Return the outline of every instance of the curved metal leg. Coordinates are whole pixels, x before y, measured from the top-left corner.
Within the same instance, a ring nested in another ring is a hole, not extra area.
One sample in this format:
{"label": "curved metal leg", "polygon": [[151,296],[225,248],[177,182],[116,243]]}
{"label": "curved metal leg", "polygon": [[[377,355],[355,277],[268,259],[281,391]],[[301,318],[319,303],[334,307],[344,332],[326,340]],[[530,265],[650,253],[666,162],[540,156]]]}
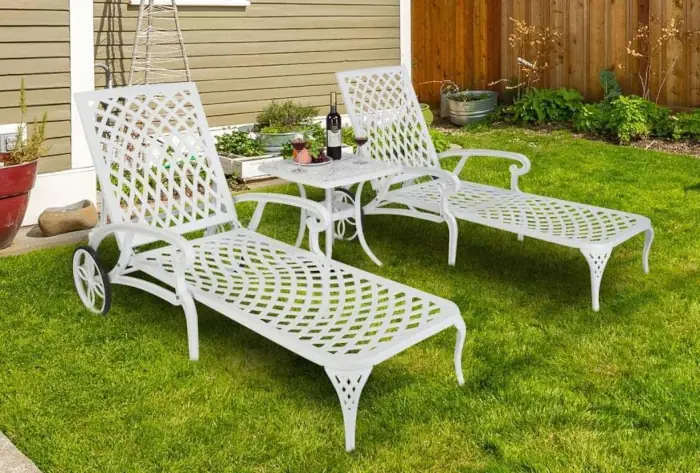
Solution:
{"label": "curved metal leg", "polygon": [[599,311],[600,307],[599,299],[600,287],[605,268],[612,252],[612,248],[602,248],[598,249],[580,249],[589,264],[591,279],[592,303],[593,309],[595,312]]}
{"label": "curved metal leg", "polygon": [[465,322],[461,318],[455,323],[455,327],[457,330],[457,340],[454,355],[454,361],[457,380],[459,385],[461,386],[465,384],[462,366],[462,355],[467,333]]}
{"label": "curved metal leg", "polygon": [[199,360],[199,347],[198,324],[198,318],[195,303],[189,293],[180,296],[185,314],[187,326],[189,353],[190,360],[195,361]]}
{"label": "curved metal leg", "polygon": [[[300,247],[303,241],[306,230],[307,213],[305,209],[302,209],[301,212],[300,226],[297,238],[295,245],[296,247]],[[305,187],[301,184],[297,184],[299,192],[301,198],[306,198]]]}
{"label": "curved metal leg", "polygon": [[362,218],[362,205],[361,198],[364,182],[358,183],[358,185],[355,197],[355,216],[357,236],[364,251],[377,266],[382,266],[383,264],[374,254],[367,243],[364,234]]}
{"label": "curved metal leg", "polygon": [[645,233],[645,237],[643,255],[643,269],[646,275],[649,273],[649,255],[650,251],[654,238],[654,231],[652,226]]}
{"label": "curved metal leg", "polygon": [[443,216],[448,226],[449,232],[449,242],[448,259],[448,263],[451,267],[456,265],[456,256],[458,240],[458,225],[456,220],[454,216],[450,213]]}
{"label": "curved metal leg", "polygon": [[343,414],[345,433],[345,441],[346,451],[349,452],[355,449],[355,438],[357,411],[362,390],[372,370],[371,367],[365,370],[345,371],[332,370],[328,368],[324,369],[332,382],[340,401]]}
{"label": "curved metal leg", "polygon": [[325,202],[324,202],[326,209],[331,216],[330,223],[326,231],[326,256],[330,259],[332,259],[333,241],[334,243],[335,233],[333,215],[333,197],[334,189],[326,189],[326,195]]}
{"label": "curved metal leg", "polygon": [[517,237],[518,241],[523,242],[525,238],[523,234],[518,234]]}

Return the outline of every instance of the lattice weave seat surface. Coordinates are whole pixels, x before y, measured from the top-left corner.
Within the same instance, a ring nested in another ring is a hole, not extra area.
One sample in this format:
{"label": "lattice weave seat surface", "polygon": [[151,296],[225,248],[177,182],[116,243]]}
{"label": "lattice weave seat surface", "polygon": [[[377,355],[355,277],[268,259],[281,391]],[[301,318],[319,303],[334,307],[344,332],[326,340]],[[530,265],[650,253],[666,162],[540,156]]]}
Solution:
{"label": "lattice weave seat surface", "polygon": [[[449,197],[451,208],[457,218],[494,227],[572,247],[611,244],[622,238],[626,239],[646,229],[650,224],[649,219],[639,215],[521,192],[516,192],[462,180],[458,193]],[[409,186],[389,193],[385,198],[408,205],[418,206],[438,212],[441,195],[441,189],[436,181]]]}
{"label": "lattice weave seat surface", "polygon": [[[314,353],[309,357],[319,364],[345,366],[350,362],[375,363],[380,361],[402,341],[423,334],[432,327],[439,328],[442,323],[459,316],[459,310],[453,303],[397,283],[385,280],[351,267],[278,242],[247,230],[241,229],[195,241],[193,245],[196,257],[195,263],[187,272],[185,278],[195,298],[206,305],[214,307],[224,305],[239,314],[234,320],[244,317],[255,324],[257,331],[279,342],[302,343]],[[167,282],[174,278],[173,249],[169,247],[142,253],[132,261],[134,266]]]}
{"label": "lattice weave seat surface", "polygon": [[[494,149],[467,149],[451,150],[438,154],[433,144],[407,69],[401,65],[340,72],[337,76],[347,110],[356,133],[368,136],[369,140],[365,146],[373,159],[404,164],[403,174],[385,182],[372,202],[363,208],[366,215],[398,215],[446,223],[449,231],[448,263],[455,266],[459,228],[456,220],[460,219],[515,233],[521,241],[526,236],[581,250],[590,266],[592,308],[599,311],[599,292],[603,271],[614,247],[641,233],[645,234],[643,257],[643,270],[649,272],[648,257],[655,233],[650,220],[644,216],[520,192],[519,178],[531,170],[530,160],[522,154]],[[467,161],[474,158],[504,159],[517,163],[510,166],[511,186],[508,190],[458,180]],[[442,169],[442,160],[451,157],[461,158],[454,170]],[[415,179],[429,176],[437,180],[426,183],[415,184]],[[391,188],[391,184],[402,184],[400,189]],[[408,208],[399,208],[397,203]]]}
{"label": "lattice weave seat surface", "polygon": [[[345,448],[349,451],[355,448],[356,417],[360,394],[375,365],[447,328],[455,327],[457,334],[453,360],[458,383],[464,384],[461,359],[466,336],[465,324],[455,303],[334,261],[320,253],[319,232],[333,232],[331,212],[318,202],[284,194],[250,193],[231,196],[196,86],[193,82],[117,88],[76,94],[76,102],[100,183],[104,206],[105,223],[91,232],[88,246],[77,248],[73,258],[73,271],[77,292],[87,309],[106,316],[112,304],[112,286],[121,285],[142,289],[180,308],[184,311],[190,360],[199,360],[199,324],[196,301],[207,306],[298,355],[323,366],[341,401],[345,431]],[[267,204],[288,205],[301,210],[309,234],[310,253],[256,233]],[[115,235],[121,256],[109,273],[100,264],[97,250],[108,235]],[[245,230],[238,219],[234,203],[258,203]],[[190,241],[185,235],[204,234]],[[160,241],[159,248],[143,246]]]}

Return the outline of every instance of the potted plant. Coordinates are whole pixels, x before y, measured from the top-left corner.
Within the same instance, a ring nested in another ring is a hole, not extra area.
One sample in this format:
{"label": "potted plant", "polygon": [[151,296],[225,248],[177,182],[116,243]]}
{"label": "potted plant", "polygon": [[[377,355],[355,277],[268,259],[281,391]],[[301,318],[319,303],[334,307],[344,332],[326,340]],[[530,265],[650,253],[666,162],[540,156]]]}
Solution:
{"label": "potted plant", "polygon": [[259,133],[262,142],[266,149],[270,153],[279,153],[283,145],[290,142],[296,135],[304,132],[313,125],[313,120],[318,114],[318,109],[315,107],[301,105],[290,100],[283,102],[278,102],[274,101],[270,104],[258,115],[256,120],[255,131]]}
{"label": "potted plant", "polygon": [[216,148],[225,174],[230,175],[235,174],[242,178],[259,177],[256,173],[257,168],[256,161],[259,161],[258,166],[262,161],[273,159],[273,155],[268,152],[261,139],[260,135],[248,129],[237,128],[233,128],[216,137]]}
{"label": "potted plant", "polygon": [[498,94],[495,91],[475,90],[473,91],[465,91],[451,94],[446,97],[449,105],[450,120],[454,125],[463,126],[467,124],[474,123],[482,120],[497,107]]}
{"label": "potted plant", "polygon": [[25,83],[23,79],[21,84],[19,101],[21,116],[17,132],[14,148],[8,152],[0,153],[0,250],[11,245],[18,231],[26,213],[30,194],[35,182],[38,160],[48,150],[44,144],[45,140],[47,120],[47,113],[43,115],[41,122],[35,122],[30,137],[26,126],[25,116],[27,109]]}

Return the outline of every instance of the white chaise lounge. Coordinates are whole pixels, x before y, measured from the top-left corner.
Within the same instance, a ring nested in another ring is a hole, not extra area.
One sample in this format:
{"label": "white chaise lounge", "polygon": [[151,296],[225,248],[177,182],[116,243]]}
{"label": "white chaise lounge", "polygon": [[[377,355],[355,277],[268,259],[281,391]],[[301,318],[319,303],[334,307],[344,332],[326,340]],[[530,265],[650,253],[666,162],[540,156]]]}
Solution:
{"label": "white chaise lounge", "polygon": [[[343,413],[347,451],[354,449],[356,416],[360,393],[374,365],[453,325],[459,333],[453,357],[458,380],[462,385],[461,355],[466,333],[464,322],[455,303],[325,258],[318,247],[318,233],[328,226],[330,216],[321,204],[291,196],[272,194],[247,194],[236,198],[235,202],[254,201],[259,203],[248,228],[243,228],[239,222],[194,83],[119,88],[75,95],[96,169],[110,223],[93,230],[87,247],[77,249],[73,258],[74,279],[80,298],[91,311],[104,314],[110,309],[113,283],[140,288],[184,309],[188,334],[190,359],[199,359],[196,301],[204,304],[287,349],[325,368],[339,396]],[[266,203],[288,204],[302,208],[309,214],[310,245],[314,252],[302,250],[256,233]],[[118,263],[108,274],[100,264],[96,251],[104,237],[115,233],[120,251]],[[200,238],[186,240],[183,234],[202,230],[206,233]],[[155,284],[138,275],[143,273],[163,284]],[[160,245],[142,246],[157,241]]]}
{"label": "white chaise lounge", "polygon": [[[378,214],[399,215],[447,223],[450,237],[448,261],[451,266],[455,264],[458,233],[456,218],[515,233],[521,241],[525,236],[579,249],[588,261],[591,277],[593,309],[598,312],[600,285],[605,267],[614,247],[644,231],[643,270],[648,273],[648,257],[654,234],[650,220],[644,216],[525,193],[518,188],[518,178],[530,171],[530,160],[521,154],[490,150],[458,150],[437,154],[433,145],[414,90],[406,69],[400,66],[350,71],[336,74],[355,133],[367,134],[369,140],[366,146],[372,158],[401,163],[405,166],[403,175],[375,184],[379,194],[364,210],[366,215]],[[467,160],[473,157],[506,158],[520,164],[510,166],[512,186],[509,190],[458,180]],[[462,158],[453,171],[441,170],[441,160],[456,156]],[[416,178],[433,177],[432,181],[415,183]]]}

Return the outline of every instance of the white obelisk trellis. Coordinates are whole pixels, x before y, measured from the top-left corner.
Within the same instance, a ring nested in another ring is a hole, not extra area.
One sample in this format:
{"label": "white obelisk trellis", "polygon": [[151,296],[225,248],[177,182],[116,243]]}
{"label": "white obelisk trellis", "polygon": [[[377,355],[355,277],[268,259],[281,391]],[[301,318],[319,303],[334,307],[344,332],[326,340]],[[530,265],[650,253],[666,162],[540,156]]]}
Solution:
{"label": "white obelisk trellis", "polygon": [[191,81],[191,75],[183,37],[181,31],[178,11],[175,0],[171,0],[169,5],[155,4],[155,0],[141,0],[133,51],[129,85],[174,82]]}

